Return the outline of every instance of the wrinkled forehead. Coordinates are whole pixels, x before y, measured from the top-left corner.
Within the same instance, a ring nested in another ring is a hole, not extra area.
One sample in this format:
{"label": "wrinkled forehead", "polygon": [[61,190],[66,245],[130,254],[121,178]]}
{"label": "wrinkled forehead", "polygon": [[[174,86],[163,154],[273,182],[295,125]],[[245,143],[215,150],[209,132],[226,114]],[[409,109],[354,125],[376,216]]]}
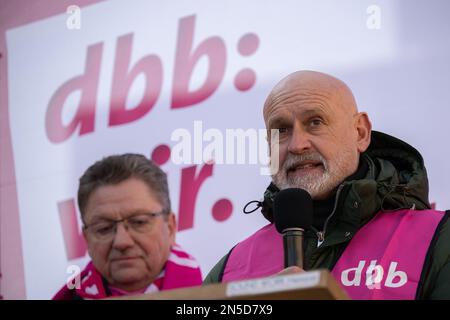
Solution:
{"label": "wrinkled forehead", "polygon": [[268,120],[274,113],[278,113],[280,109],[286,109],[292,112],[300,112],[304,109],[318,109],[322,112],[333,116],[337,116],[357,113],[356,103],[352,93],[345,83],[333,77],[321,73],[307,72],[308,73],[298,72],[287,77],[278,83],[273,89],[267,98],[264,107],[264,117],[266,124]]}
{"label": "wrinkled forehead", "polygon": [[93,218],[97,216],[111,217],[115,218],[120,217],[125,217],[137,214],[149,212],[159,212],[163,207],[157,196],[146,183],[139,179],[131,178],[116,184],[108,184],[100,186],[91,193],[87,202],[84,215],[85,219]]}
{"label": "wrinkled forehead", "polygon": [[282,91],[276,93],[270,97],[264,106],[264,117],[266,121],[273,115],[282,113],[284,114],[289,113],[293,115],[299,113],[303,113],[308,111],[317,110],[323,113],[331,115],[337,111],[338,107],[332,96],[329,92],[322,92],[318,90],[310,89],[299,89],[294,91]]}

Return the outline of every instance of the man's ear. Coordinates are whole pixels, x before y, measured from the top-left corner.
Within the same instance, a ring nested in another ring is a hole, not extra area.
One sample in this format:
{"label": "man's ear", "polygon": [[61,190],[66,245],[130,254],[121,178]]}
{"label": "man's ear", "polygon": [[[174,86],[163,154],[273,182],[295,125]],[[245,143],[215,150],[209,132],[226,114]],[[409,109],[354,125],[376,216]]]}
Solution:
{"label": "man's ear", "polygon": [[90,250],[90,248],[88,238],[87,232],[85,228],[83,227],[82,226],[82,231],[83,237],[86,243],[87,251],[89,256],[91,257]]}
{"label": "man's ear", "polygon": [[356,115],[356,118],[355,127],[357,134],[357,147],[359,152],[361,153],[367,150],[368,146],[370,145],[371,139],[371,134],[372,126],[367,113],[365,112],[361,112]]}
{"label": "man's ear", "polygon": [[266,141],[268,145],[269,153],[269,157],[271,154],[271,133],[270,129],[266,129]]}
{"label": "man's ear", "polygon": [[172,212],[171,212],[168,217],[168,222],[167,220],[168,225],[169,233],[170,244],[173,245],[175,244],[176,235],[177,225],[176,217],[174,213]]}

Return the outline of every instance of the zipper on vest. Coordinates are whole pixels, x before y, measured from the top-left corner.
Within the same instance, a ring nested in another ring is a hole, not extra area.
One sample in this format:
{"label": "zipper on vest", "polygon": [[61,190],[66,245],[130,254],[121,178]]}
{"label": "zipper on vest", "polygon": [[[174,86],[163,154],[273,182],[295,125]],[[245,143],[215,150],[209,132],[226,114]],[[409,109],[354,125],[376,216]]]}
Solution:
{"label": "zipper on vest", "polygon": [[325,238],[326,231],[328,223],[331,217],[335,214],[337,207],[338,202],[340,193],[344,186],[344,184],[341,184],[338,188],[336,195],[335,201],[332,213],[329,215],[324,224],[324,228],[323,231],[319,232],[316,233],[318,238],[318,240],[317,247],[318,247],[324,242]]}

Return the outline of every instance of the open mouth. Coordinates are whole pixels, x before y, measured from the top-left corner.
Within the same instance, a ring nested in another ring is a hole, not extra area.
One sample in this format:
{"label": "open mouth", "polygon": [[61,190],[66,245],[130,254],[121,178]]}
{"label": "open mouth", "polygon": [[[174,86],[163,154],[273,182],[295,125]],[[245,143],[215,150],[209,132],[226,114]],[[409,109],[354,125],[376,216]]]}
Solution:
{"label": "open mouth", "polygon": [[295,165],[291,167],[287,170],[287,174],[298,172],[305,172],[316,169],[320,169],[323,170],[323,164],[320,162],[304,162]]}

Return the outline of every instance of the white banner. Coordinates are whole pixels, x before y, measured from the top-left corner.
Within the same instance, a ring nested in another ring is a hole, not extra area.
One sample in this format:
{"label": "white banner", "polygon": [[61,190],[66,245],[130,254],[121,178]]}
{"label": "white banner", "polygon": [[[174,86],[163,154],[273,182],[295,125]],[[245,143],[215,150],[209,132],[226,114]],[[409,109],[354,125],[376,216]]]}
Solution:
{"label": "white banner", "polygon": [[[428,16],[412,21],[411,17],[420,17],[421,12],[439,14],[447,2],[430,9],[425,4],[414,6],[401,1],[236,1],[107,1],[83,7],[72,7],[66,12],[9,30],[5,34],[8,53],[8,105],[20,221],[27,298],[49,299],[72,274],[66,269],[73,264],[83,267],[88,260],[81,236],[81,227],[75,202],[79,178],[86,168],[104,156],[127,152],[142,153],[157,161],[168,174],[173,210],[177,213],[179,228],[177,242],[199,260],[204,276],[231,247],[266,223],[259,211],[249,215],[242,214],[242,207],[250,200],[261,199],[270,178],[261,174],[262,159],[238,159],[237,152],[243,148],[236,143],[234,160],[205,164],[194,148],[203,152],[213,136],[220,136],[224,146],[231,140],[226,131],[241,129],[247,133],[246,141],[262,154],[267,152],[258,134],[263,127],[262,108],[265,98],[275,83],[287,74],[300,69],[316,70],[332,74],[346,82],[355,94],[360,110],[368,112],[375,129],[404,139],[423,154],[430,178],[431,199],[441,209],[450,208],[448,195],[450,174],[446,161],[450,153],[444,142],[450,137],[446,119],[450,116],[447,94],[450,83],[449,47],[447,38],[438,38],[449,25],[421,25],[433,19]],[[192,162],[177,164],[170,160],[170,149],[178,144],[173,132],[185,128],[193,141]],[[435,34],[435,39],[422,34]]]}

